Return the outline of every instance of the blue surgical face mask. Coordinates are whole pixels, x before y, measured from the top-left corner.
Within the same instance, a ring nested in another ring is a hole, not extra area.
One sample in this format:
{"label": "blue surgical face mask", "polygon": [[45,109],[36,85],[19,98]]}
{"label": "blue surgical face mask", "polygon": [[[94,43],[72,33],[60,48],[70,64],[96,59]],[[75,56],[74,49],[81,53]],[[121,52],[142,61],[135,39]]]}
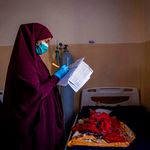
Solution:
{"label": "blue surgical face mask", "polygon": [[42,41],[41,43],[36,45],[36,54],[41,55],[45,53],[46,51],[47,53],[48,48],[48,44],[46,42]]}

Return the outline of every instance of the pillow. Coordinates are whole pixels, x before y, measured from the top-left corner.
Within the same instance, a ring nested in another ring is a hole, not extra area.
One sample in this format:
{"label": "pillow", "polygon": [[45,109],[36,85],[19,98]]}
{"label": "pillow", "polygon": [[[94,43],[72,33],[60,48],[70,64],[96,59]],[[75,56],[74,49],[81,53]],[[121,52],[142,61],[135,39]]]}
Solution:
{"label": "pillow", "polygon": [[94,111],[101,113],[105,112],[105,113],[109,114],[113,111],[112,110],[100,108],[98,108]]}

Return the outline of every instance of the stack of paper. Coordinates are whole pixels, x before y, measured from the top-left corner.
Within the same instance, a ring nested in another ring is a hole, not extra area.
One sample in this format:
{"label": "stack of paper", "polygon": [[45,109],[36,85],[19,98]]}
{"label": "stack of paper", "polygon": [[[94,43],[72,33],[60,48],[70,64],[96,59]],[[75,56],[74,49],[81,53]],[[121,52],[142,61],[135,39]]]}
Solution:
{"label": "stack of paper", "polygon": [[89,80],[91,75],[93,72],[93,71],[90,67],[89,65],[84,62],[84,58],[80,58],[82,59],[79,59],[69,66],[70,70],[69,71],[58,83],[58,85],[63,86],[67,86],[69,84],[72,89],[76,92]]}

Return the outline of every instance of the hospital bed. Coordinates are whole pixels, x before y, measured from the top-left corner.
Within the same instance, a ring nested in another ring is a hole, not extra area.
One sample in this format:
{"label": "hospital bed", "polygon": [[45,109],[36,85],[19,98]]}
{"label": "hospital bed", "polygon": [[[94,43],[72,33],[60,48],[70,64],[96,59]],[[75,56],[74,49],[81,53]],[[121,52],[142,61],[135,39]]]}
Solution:
{"label": "hospital bed", "polygon": [[119,121],[124,123],[132,132],[134,136],[133,140],[127,145],[113,145],[109,144],[107,145],[99,144],[97,147],[97,142],[95,145],[89,144],[91,141],[87,139],[86,139],[87,144],[81,144],[81,141],[73,143],[72,141],[76,135],[76,131],[71,131],[66,145],[65,150],[146,150],[150,149],[150,112],[148,112],[144,106],[140,105],[139,92],[137,88],[131,87],[94,87],[96,88],[91,88],[83,89],[81,99],[81,107],[80,111],[76,117],[72,128],[76,126],[82,118],[88,118],[91,111],[92,110],[98,110],[106,112],[109,112],[109,115],[113,117],[115,116]]}

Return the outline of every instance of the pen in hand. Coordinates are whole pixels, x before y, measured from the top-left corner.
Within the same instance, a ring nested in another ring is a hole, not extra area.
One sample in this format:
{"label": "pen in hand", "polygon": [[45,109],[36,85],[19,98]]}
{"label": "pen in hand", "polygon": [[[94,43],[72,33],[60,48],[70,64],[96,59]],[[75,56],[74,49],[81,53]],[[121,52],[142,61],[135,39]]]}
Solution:
{"label": "pen in hand", "polygon": [[54,63],[52,63],[53,66],[57,68],[60,68],[60,66]]}

